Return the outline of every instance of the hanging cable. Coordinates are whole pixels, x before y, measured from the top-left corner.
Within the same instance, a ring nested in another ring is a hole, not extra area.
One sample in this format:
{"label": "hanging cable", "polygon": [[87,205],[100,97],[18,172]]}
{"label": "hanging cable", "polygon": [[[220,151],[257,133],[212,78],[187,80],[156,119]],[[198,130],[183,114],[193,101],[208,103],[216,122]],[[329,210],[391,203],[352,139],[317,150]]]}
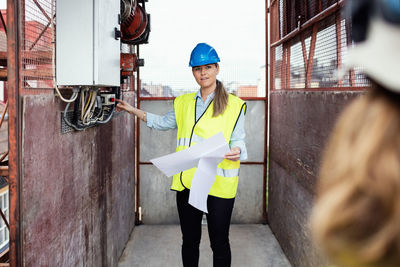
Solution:
{"label": "hanging cable", "polygon": [[115,105],[113,105],[110,112],[108,116],[105,120],[100,120],[96,122],[99,124],[104,124],[110,121],[113,115],[115,109]]}
{"label": "hanging cable", "polygon": [[[76,130],[81,131],[85,129],[85,128],[78,127],[78,126],[70,122],[67,116],[67,115],[69,108],[69,107],[72,102],[68,102],[64,110],[63,118],[66,124]],[[78,94],[78,92],[74,92],[73,95],[74,98],[76,98]],[[75,95],[76,93],[76,97]]]}
{"label": "hanging cable", "polygon": [[[96,100],[97,96],[97,92],[96,90],[92,90],[89,95],[88,100],[89,106],[87,106],[87,108],[83,117],[82,122],[85,125],[89,125],[92,121],[92,116],[94,112],[95,105],[94,104]],[[98,120],[97,119],[93,119],[94,122]]]}
{"label": "hanging cable", "polygon": [[88,88],[84,89],[86,90],[82,90],[81,94],[81,98],[83,101],[81,100],[81,121],[83,122],[88,108],[90,104],[92,93],[92,91]]}
{"label": "hanging cable", "polygon": [[[68,102],[64,110],[63,118],[66,124],[76,130],[81,131],[86,129],[95,125],[104,124],[110,121],[113,116],[115,109],[115,105],[103,105],[102,97],[99,92],[97,88],[90,88],[87,87],[78,89],[79,88],[74,88],[74,90],[72,98],[76,98],[73,109],[72,122],[70,119],[70,113],[69,109],[72,102]],[[119,94],[118,91],[115,93]]]}

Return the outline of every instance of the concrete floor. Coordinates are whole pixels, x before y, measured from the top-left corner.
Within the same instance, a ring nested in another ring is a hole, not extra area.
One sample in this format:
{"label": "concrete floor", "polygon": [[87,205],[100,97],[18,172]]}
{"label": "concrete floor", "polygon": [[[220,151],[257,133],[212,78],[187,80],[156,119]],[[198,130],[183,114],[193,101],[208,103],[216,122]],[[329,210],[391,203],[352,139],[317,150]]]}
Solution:
{"label": "concrete floor", "polygon": [[[169,267],[182,266],[180,253],[181,239],[181,235],[179,225],[140,225],[135,228],[119,261],[118,267]],[[268,226],[264,225],[255,224],[238,225],[232,224],[230,231],[230,236],[232,255],[232,267],[289,267],[291,266],[281,249],[279,245]],[[208,237],[207,226],[203,224],[203,231],[202,240],[200,248],[200,267],[212,267],[212,254]]]}

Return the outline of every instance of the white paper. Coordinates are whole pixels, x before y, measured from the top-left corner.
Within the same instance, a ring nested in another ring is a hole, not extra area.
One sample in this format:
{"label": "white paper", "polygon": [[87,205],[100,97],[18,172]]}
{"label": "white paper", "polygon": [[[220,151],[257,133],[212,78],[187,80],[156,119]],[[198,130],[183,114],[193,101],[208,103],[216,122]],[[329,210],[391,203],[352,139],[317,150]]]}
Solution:
{"label": "white paper", "polygon": [[221,132],[187,149],[150,160],[150,161],[168,177],[197,166],[197,168],[192,181],[189,198],[189,204],[204,212],[208,213],[207,206],[207,197],[212,185],[216,178],[217,166],[223,159],[225,154],[230,151],[228,144],[226,142],[222,132]]}
{"label": "white paper", "polygon": [[208,213],[207,207],[207,203],[208,193],[216,179],[216,174],[217,166],[220,161],[218,158],[201,158],[200,160],[192,181],[190,193],[189,198],[189,204],[204,212]]}

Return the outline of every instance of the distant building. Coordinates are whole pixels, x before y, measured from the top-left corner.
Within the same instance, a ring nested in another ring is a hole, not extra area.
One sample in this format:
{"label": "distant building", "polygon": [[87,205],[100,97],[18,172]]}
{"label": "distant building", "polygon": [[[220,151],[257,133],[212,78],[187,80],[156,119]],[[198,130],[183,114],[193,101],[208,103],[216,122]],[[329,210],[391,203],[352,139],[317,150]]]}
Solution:
{"label": "distant building", "polygon": [[141,90],[142,92],[146,92],[146,94],[141,96],[156,97],[172,97],[174,96],[172,88],[169,86],[160,85],[160,84],[157,85],[142,83],[142,87]]}
{"label": "distant building", "polygon": [[240,97],[257,97],[258,91],[258,86],[254,85],[248,85],[244,86],[238,86],[237,96]]}
{"label": "distant building", "polygon": [[232,82],[221,82],[225,85],[224,86],[228,92],[233,94],[236,95],[237,95],[238,91],[239,83],[235,81],[230,81]]}
{"label": "distant building", "polygon": [[143,83],[142,86],[142,90],[144,90],[148,92],[149,93],[151,97],[161,97],[162,95],[162,85],[158,85],[148,84]]}
{"label": "distant building", "polygon": [[[6,180],[3,176],[0,176],[0,208],[9,223],[9,188],[8,184]],[[2,218],[0,218],[0,259],[8,253],[9,243],[9,231],[6,224]],[[8,151],[8,117],[7,114],[0,130],[0,156]],[[4,58],[0,58],[1,64],[0,68],[3,69],[7,67],[7,62],[3,62],[6,60],[7,44],[7,36],[3,25],[0,21],[0,52]],[[0,81],[0,102],[4,102],[7,101],[7,82],[3,80],[4,81]],[[5,107],[4,103],[0,103],[0,114],[2,114]],[[1,10],[2,15],[5,21],[7,21],[6,16],[6,10]]]}
{"label": "distant building", "polygon": [[[9,220],[9,188],[7,183],[4,177],[0,176],[0,207],[7,220],[8,222]],[[0,220],[0,257],[8,250],[9,244],[9,231],[5,223],[1,217]]]}
{"label": "distant building", "polygon": [[163,96],[166,97],[173,97],[174,95],[172,88],[169,86],[163,86]]}
{"label": "distant building", "polygon": [[257,97],[265,97],[266,95],[267,88],[266,85],[266,69],[265,65],[260,68],[260,78],[258,82],[257,91]]}

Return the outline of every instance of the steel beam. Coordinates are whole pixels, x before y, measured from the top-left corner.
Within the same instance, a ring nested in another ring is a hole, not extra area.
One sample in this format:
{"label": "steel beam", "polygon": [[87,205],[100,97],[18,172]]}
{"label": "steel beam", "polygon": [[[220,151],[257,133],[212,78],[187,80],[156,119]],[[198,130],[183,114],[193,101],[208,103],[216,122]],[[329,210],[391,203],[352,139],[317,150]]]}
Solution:
{"label": "steel beam", "polygon": [[21,147],[21,104],[20,97],[21,79],[20,75],[21,63],[21,30],[19,26],[20,5],[20,1],[14,0],[7,0],[7,24],[8,28],[7,37],[8,65],[8,80],[9,118],[9,191],[10,199],[9,203],[10,207],[9,211],[10,229],[10,239],[9,243],[10,249],[10,266],[21,266],[23,260],[23,256],[21,242],[21,232],[22,228],[21,221],[20,192],[21,155],[20,151]]}

